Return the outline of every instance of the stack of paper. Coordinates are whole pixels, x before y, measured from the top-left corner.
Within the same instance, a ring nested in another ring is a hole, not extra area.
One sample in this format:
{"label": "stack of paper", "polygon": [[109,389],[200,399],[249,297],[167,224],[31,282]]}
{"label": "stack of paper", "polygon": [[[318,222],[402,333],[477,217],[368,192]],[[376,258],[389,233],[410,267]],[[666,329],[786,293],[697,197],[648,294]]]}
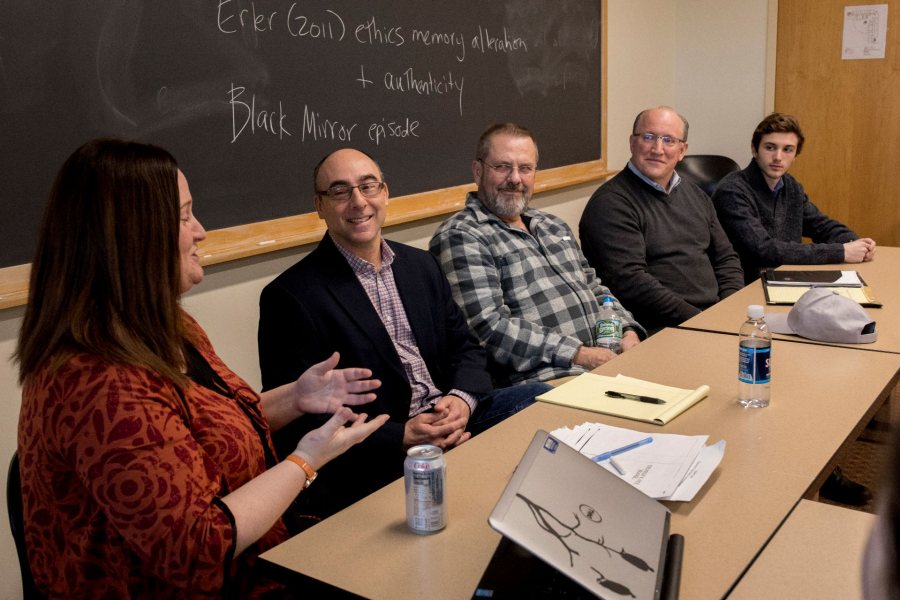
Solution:
{"label": "stack of paper", "polygon": [[[618,472],[608,460],[601,460],[596,463],[652,498],[673,501],[690,501],[705,483],[722,459],[726,445],[724,439],[710,446],[705,446],[708,436],[689,436],[656,433],[649,435],[653,441],[614,456],[614,460],[623,472]],[[647,438],[647,433],[596,423],[584,423],[572,429],[563,428],[550,432],[553,436],[590,458],[624,447]]]}
{"label": "stack of paper", "polygon": [[[585,373],[537,397],[541,401],[662,425],[666,424],[709,394],[709,386],[703,385],[693,390],[662,385],[622,375],[611,377],[589,373]],[[650,402],[618,397],[610,397],[607,392],[621,393],[649,398],[659,402]]]}

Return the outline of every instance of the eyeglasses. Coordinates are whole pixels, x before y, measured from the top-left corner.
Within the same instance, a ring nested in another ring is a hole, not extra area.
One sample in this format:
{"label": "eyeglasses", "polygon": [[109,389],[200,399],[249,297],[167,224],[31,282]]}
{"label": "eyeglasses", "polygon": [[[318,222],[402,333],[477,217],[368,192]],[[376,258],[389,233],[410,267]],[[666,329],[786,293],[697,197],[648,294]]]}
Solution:
{"label": "eyeglasses", "polygon": [[528,177],[534,175],[536,168],[534,165],[519,165],[516,167],[507,163],[491,164],[481,159],[476,159],[484,165],[490,168],[502,176],[507,177],[516,169],[522,177]]}
{"label": "eyeglasses", "polygon": [[358,189],[362,196],[368,198],[373,198],[379,195],[385,186],[385,183],[380,181],[368,181],[355,186],[350,186],[341,184],[332,186],[326,190],[322,191],[316,190],[317,194],[326,196],[336,201],[343,202],[350,199],[354,189]]}
{"label": "eyeglasses", "polygon": [[665,147],[673,147],[678,143],[682,143],[686,141],[669,135],[659,135],[649,132],[642,133],[638,133],[632,134],[645,144],[650,145],[655,144],[656,140],[660,140]]}

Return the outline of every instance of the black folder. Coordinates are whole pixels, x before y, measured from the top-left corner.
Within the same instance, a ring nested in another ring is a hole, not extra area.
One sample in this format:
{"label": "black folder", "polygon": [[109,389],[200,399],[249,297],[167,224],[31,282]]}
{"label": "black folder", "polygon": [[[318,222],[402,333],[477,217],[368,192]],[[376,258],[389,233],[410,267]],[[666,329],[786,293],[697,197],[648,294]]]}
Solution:
{"label": "black folder", "polygon": [[781,285],[793,285],[805,287],[821,286],[826,287],[862,287],[865,283],[857,272],[856,277],[860,282],[838,283],[844,271],[839,270],[784,270],[766,269],[762,272],[766,283]]}

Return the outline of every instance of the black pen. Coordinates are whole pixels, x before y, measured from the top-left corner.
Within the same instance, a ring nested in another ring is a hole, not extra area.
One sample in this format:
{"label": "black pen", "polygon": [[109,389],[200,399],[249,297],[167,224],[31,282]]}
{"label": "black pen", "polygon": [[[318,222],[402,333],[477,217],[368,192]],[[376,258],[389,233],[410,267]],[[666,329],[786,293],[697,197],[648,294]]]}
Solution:
{"label": "black pen", "polygon": [[666,402],[659,398],[623,392],[613,391],[605,391],[606,396],[614,398],[633,400],[653,404],[665,404]]}

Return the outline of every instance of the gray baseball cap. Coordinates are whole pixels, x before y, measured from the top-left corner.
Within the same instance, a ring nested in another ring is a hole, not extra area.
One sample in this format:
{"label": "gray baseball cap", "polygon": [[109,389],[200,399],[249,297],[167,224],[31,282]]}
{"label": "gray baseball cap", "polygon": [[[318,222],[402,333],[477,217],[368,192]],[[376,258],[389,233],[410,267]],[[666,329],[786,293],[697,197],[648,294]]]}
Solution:
{"label": "gray baseball cap", "polygon": [[802,295],[787,314],[768,313],[765,318],[771,332],[797,335],[813,340],[836,343],[852,343],[857,344],[872,343],[877,340],[875,322],[857,302],[823,287],[813,287]]}

